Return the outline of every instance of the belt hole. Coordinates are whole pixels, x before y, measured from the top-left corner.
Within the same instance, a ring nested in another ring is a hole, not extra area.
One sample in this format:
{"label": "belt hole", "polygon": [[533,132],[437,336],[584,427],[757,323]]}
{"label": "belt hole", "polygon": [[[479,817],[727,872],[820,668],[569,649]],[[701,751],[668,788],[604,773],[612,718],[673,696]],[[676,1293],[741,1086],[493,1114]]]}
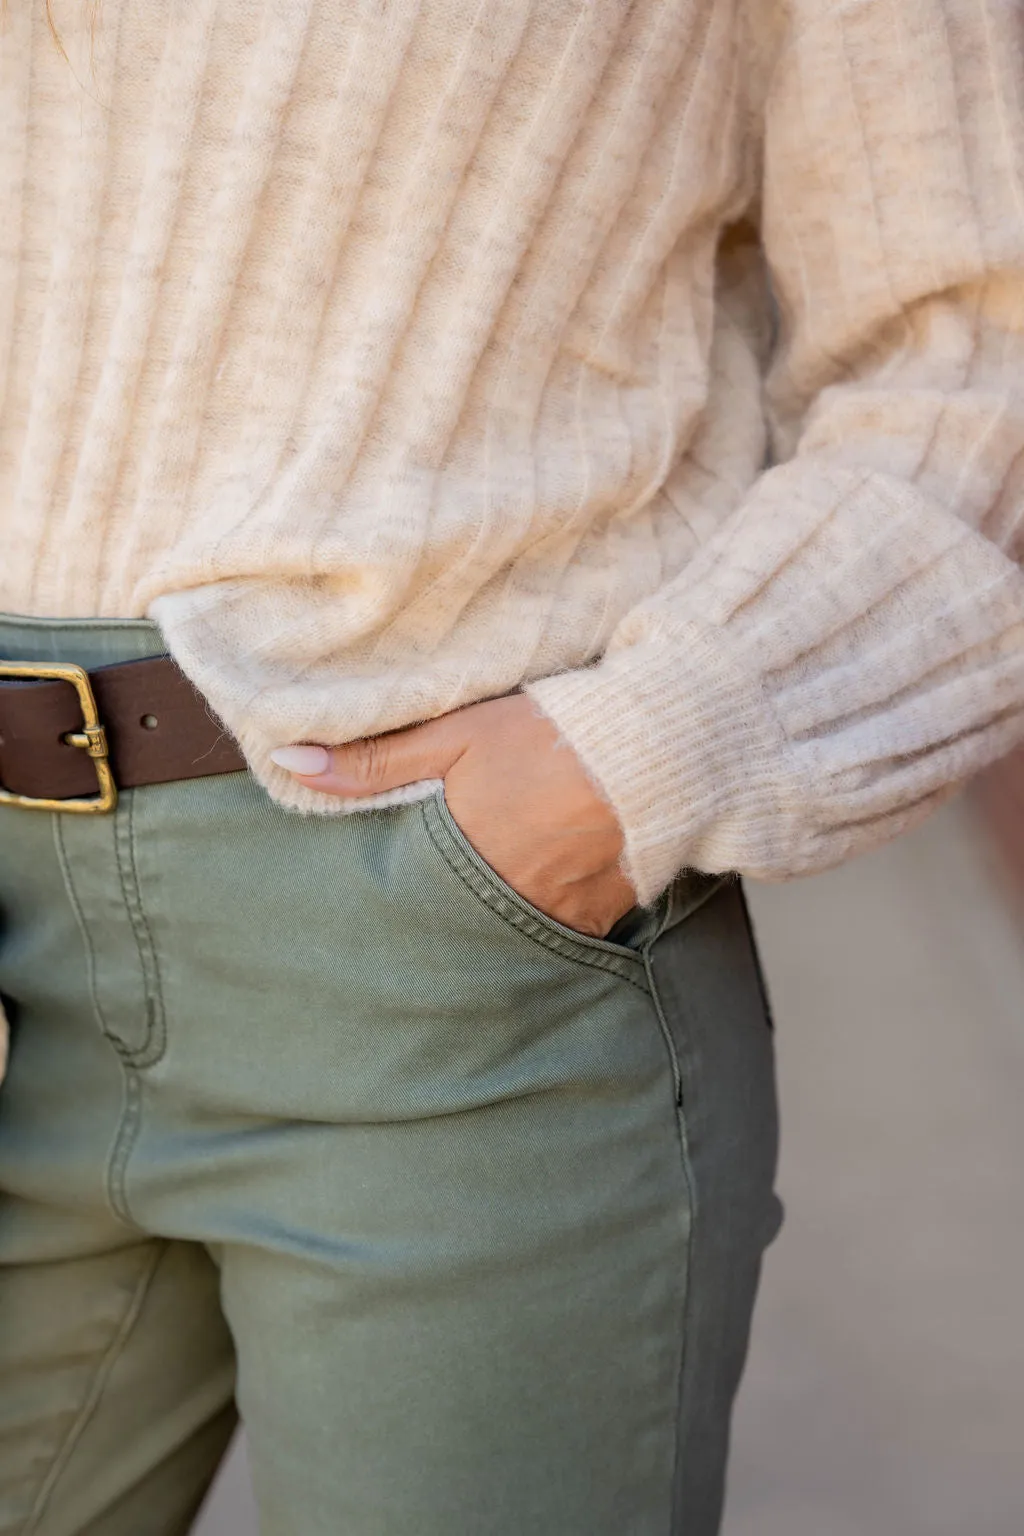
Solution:
{"label": "belt hole", "polygon": [[147,730],[154,730],[158,727],[159,723],[158,717],[151,713],[147,713],[142,716],[140,720],[140,725]]}

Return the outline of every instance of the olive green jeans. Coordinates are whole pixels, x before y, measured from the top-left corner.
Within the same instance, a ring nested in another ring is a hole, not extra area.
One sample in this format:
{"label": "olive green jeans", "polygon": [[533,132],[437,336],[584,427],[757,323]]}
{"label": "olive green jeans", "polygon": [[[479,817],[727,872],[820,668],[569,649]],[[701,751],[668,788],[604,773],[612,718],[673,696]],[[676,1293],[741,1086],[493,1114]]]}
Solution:
{"label": "olive green jeans", "polygon": [[[187,1531],[240,1412],[247,1428],[262,1531],[271,1536],[709,1536],[719,1528],[730,1410],[742,1367],[762,1251],[778,1224],[772,1034],[741,890],[736,880],[684,875],[651,911],[634,910],[607,941],[582,937],[535,910],[489,869],[460,832],[442,799],[336,818],[282,812],[246,772],[124,792],[115,813],[91,817],[0,806],[0,989],[12,1020],[12,1059],[0,1097],[0,1532],[52,1536],[162,1536]],[[160,633],[146,622],[0,620],[0,657],[102,664],[163,651]]]}

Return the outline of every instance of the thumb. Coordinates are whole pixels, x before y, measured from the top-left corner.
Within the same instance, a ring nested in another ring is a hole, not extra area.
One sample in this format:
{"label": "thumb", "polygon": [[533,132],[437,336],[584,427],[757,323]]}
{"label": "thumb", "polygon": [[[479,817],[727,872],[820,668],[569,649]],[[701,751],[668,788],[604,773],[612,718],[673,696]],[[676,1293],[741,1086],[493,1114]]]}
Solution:
{"label": "thumb", "polygon": [[272,760],[304,783],[322,793],[348,797],[368,796],[426,779],[443,778],[467,748],[469,733],[456,712],[419,725],[365,738],[329,749],[319,746],[299,745],[277,749],[270,754]]}

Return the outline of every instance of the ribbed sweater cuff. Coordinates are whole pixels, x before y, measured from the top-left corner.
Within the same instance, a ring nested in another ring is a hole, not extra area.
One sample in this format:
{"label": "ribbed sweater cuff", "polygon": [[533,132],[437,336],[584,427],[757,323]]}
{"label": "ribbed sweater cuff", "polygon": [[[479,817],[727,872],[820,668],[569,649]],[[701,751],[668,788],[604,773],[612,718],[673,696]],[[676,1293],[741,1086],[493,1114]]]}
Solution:
{"label": "ribbed sweater cuff", "polygon": [[596,666],[541,679],[523,689],[575,750],[595,784],[616,811],[626,836],[622,865],[642,904],[649,906],[684,866],[717,873],[735,868],[740,852],[779,835],[781,822],[793,813],[793,764],[786,789],[781,770],[790,757],[784,735],[756,678],[752,680],[732,658],[725,635],[695,623],[674,626],[670,635],[610,653]]}

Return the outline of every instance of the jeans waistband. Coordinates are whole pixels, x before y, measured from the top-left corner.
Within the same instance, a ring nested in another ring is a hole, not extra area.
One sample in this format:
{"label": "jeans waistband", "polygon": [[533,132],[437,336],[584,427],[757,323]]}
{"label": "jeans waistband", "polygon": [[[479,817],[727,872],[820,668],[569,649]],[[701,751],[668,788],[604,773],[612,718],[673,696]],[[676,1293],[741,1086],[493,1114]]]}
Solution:
{"label": "jeans waistband", "polygon": [[[147,619],[90,618],[49,619],[0,614],[0,658],[19,661],[34,660],[72,661],[89,668],[167,653],[168,648],[159,627]],[[655,937],[680,923],[707,900],[723,884],[736,877],[729,875],[709,875],[689,870],[679,876],[651,909],[634,909],[623,922],[632,943]]]}
{"label": "jeans waistband", "polygon": [[76,662],[85,667],[92,668],[166,653],[168,648],[159,627],[147,619],[93,618],[39,618],[10,614],[0,614],[0,658],[18,661],[55,661]]}

